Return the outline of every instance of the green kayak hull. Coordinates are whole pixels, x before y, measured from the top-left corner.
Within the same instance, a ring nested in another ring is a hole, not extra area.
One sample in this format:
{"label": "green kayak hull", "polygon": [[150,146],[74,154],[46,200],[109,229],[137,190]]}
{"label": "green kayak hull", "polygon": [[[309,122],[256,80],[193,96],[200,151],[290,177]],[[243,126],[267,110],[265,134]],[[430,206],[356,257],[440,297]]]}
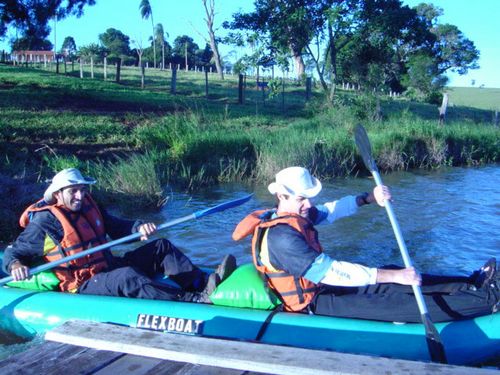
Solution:
{"label": "green kayak hull", "polygon": [[[1,329],[29,338],[58,326],[69,320],[81,320],[112,323],[138,328],[233,339],[255,341],[259,332],[270,315],[270,311],[171,301],[147,300],[39,291],[5,287],[0,287]],[[423,324],[404,324],[279,312],[271,320],[260,339],[264,343],[413,360],[430,361]],[[458,365],[482,363],[490,359],[500,356],[500,312],[473,319],[436,324],[445,348],[449,363]]]}

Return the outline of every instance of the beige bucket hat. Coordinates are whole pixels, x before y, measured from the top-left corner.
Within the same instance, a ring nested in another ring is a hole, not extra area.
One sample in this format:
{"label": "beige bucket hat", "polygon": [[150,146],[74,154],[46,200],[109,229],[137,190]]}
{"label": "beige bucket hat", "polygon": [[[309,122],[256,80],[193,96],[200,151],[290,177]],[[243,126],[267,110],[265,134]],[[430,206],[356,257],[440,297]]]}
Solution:
{"label": "beige bucket hat", "polygon": [[74,185],[80,185],[84,184],[88,185],[95,184],[97,181],[89,177],[84,177],[78,169],[74,168],[69,168],[60,171],[53,178],[51,183],[44,193],[44,199],[46,203],[51,204],[55,203],[55,200],[52,194],[66,187]]}
{"label": "beige bucket hat", "polygon": [[276,175],[276,181],[271,183],[268,188],[271,194],[276,194],[278,193],[304,197],[305,198],[313,198],[321,191],[322,187],[321,182],[316,178],[312,176],[308,170],[302,167],[290,167],[280,171]]}

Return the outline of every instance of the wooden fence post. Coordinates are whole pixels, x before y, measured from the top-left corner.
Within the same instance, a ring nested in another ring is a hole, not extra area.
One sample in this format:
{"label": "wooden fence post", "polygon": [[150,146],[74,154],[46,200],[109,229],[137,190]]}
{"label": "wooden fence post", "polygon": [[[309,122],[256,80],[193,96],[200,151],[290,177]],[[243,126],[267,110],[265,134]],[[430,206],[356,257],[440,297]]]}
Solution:
{"label": "wooden fence post", "polygon": [[209,94],[208,79],[208,71],[206,67],[205,68],[205,73],[204,71],[205,75],[205,90],[206,98],[208,99]]}
{"label": "wooden fence post", "polygon": [[495,112],[494,123],[494,124],[497,128],[499,125],[499,120],[500,122],[499,116],[499,112],[497,109]]}
{"label": "wooden fence post", "polygon": [[80,56],[79,60],[80,64],[80,78],[83,79],[83,60]]}
{"label": "wooden fence post", "polygon": [[444,125],[446,113],[448,102],[448,94],[446,93],[444,93],[441,107],[439,111],[439,125]]}
{"label": "wooden fence post", "polygon": [[104,78],[103,78],[105,82],[107,79],[107,58],[108,57],[104,56],[103,63],[103,70]]}
{"label": "wooden fence post", "polygon": [[145,65],[146,64],[142,63],[140,68],[141,70],[141,89],[144,89],[145,83]]}
{"label": "wooden fence post", "polygon": [[122,59],[120,58],[118,58],[116,65],[116,83],[120,83],[120,75]]}
{"label": "wooden fence post", "polygon": [[243,84],[244,78],[243,74],[240,73],[239,75],[238,90],[238,102],[239,104],[243,104],[244,100],[244,95]]}
{"label": "wooden fence post", "polygon": [[282,111],[284,114],[285,108],[285,80],[283,76],[281,80],[282,86]]}
{"label": "wooden fence post", "polygon": [[175,95],[176,93],[176,82],[177,70],[175,67],[172,71],[171,84],[171,88],[170,90],[171,94]]}
{"label": "wooden fence post", "polygon": [[311,77],[307,77],[306,80],[306,101],[309,101],[311,96],[312,80],[312,78]]}
{"label": "wooden fence post", "polygon": [[266,96],[265,91],[267,86],[267,82],[262,82],[261,88],[262,92],[262,98],[263,106],[265,106],[265,102]]}

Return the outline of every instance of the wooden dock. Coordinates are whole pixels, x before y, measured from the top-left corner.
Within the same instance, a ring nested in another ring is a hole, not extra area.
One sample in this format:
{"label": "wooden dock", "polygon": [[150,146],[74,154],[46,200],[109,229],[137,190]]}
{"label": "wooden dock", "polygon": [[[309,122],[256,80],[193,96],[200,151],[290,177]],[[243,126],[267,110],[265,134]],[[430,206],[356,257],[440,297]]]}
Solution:
{"label": "wooden dock", "polygon": [[87,374],[112,375],[179,374],[221,374],[225,375],[266,374],[306,375],[337,374],[433,374],[447,375],[500,374],[499,370],[436,364],[297,348],[193,336],[156,332],[108,324],[78,321],[68,322],[46,334],[46,340],[43,344],[25,352],[10,357],[0,362],[0,374]]}

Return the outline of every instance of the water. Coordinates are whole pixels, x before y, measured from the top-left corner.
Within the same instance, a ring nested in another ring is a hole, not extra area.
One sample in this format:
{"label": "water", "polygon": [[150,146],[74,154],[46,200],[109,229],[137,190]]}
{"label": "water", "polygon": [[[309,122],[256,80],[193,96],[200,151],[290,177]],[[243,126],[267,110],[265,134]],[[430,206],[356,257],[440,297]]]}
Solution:
{"label": "water", "polygon": [[[453,168],[429,172],[400,172],[381,177],[385,184],[390,186],[393,194],[393,207],[414,265],[423,272],[466,274],[479,267],[491,256],[500,257],[500,165],[480,168]],[[395,264],[402,265],[401,256],[385,209],[374,205],[361,207],[357,215],[337,222],[332,225],[318,226],[321,241],[327,253],[335,258],[372,265]],[[251,201],[239,207],[178,226],[169,231],[168,237],[199,263],[214,266],[226,253],[232,253],[242,262],[251,262],[250,241],[234,242],[230,236],[235,224],[249,212],[256,209],[273,206],[274,202],[265,185],[253,188],[255,195]],[[250,191],[235,185],[227,185],[216,190],[208,190],[191,197],[175,197],[164,213],[163,220],[187,214],[215,203],[240,197]],[[369,190],[374,187],[372,178],[336,180],[332,183],[323,183],[323,190],[315,202],[320,203]]]}
{"label": "water", "polygon": [[[491,256],[500,257],[500,165],[477,168],[451,168],[432,171],[400,172],[381,177],[385,184],[391,187],[394,199],[393,206],[414,265],[421,272],[468,275],[471,271],[478,268]],[[251,262],[250,239],[236,243],[230,238],[234,227],[249,211],[274,206],[274,199],[267,191],[266,185],[252,188],[231,184],[198,192],[192,195],[172,194],[164,210],[150,219],[160,223],[254,192],[252,200],[242,206],[177,225],[162,233],[191,257],[196,264],[214,266],[228,253],[234,254],[240,263]],[[319,226],[320,238],[326,252],[335,258],[375,266],[390,264],[402,265],[401,256],[385,210],[375,205],[361,207],[357,216],[344,219],[332,225]],[[368,178],[335,180],[331,183],[323,183],[323,190],[317,199],[318,203],[373,189],[373,180]],[[10,344],[12,339],[0,333],[0,358],[37,344],[42,338],[37,338],[29,344]]]}

